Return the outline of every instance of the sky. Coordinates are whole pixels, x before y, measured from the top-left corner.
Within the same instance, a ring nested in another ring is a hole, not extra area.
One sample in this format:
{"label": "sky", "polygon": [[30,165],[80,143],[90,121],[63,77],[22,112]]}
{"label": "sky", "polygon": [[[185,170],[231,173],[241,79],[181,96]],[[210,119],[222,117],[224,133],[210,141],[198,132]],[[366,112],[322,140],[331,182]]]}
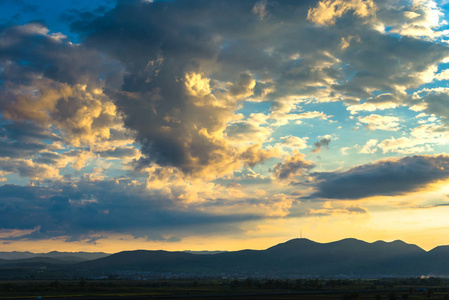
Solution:
{"label": "sky", "polygon": [[5,251],[93,251],[116,252],[129,249],[218,250],[263,249],[298,236],[324,243],[350,237],[370,242],[401,240],[428,249],[449,244],[449,10],[448,1],[400,0],[335,0],[273,1],[207,0],[64,1],[0,0],[0,250]]}

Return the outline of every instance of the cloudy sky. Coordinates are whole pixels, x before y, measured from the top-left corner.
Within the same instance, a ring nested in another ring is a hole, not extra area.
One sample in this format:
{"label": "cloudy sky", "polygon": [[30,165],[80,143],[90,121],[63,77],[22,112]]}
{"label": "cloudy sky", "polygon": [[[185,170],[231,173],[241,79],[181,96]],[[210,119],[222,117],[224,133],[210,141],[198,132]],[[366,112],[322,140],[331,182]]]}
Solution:
{"label": "cloudy sky", "polygon": [[72,0],[64,1],[0,0],[0,250],[52,251],[50,250],[115,252],[127,249],[212,250],[260,249],[301,236],[323,243],[353,236],[366,241],[401,239],[428,249],[449,242],[449,52],[449,5],[447,1],[403,0],[268,0],[256,1],[224,0],[122,1],[104,0],[92,1]]}

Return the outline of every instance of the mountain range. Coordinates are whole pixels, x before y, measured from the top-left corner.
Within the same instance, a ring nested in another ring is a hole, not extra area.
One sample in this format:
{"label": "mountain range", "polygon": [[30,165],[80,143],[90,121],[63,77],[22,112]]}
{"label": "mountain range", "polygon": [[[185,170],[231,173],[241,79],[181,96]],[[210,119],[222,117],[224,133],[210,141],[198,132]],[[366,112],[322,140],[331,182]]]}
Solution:
{"label": "mountain range", "polygon": [[34,253],[26,251],[24,252],[14,251],[12,252],[0,252],[0,260],[16,260],[38,258],[51,258],[60,260],[64,261],[68,260],[69,261],[75,261],[79,262],[87,260],[91,260],[104,257],[111,254],[100,252],[62,252],[54,251],[46,253]]}
{"label": "mountain range", "polygon": [[[369,243],[355,239],[346,239],[329,243],[319,243],[302,238],[288,241],[263,250],[247,250],[224,252],[178,252],[141,250],[121,252],[109,255],[102,253],[81,254],[73,253],[56,253],[38,256],[17,260],[0,260],[0,270],[28,267],[32,266],[36,267],[44,265],[49,269],[60,274],[99,276],[109,274],[128,272],[134,272],[207,275],[218,276],[284,276],[307,277],[383,277],[387,276],[402,277],[411,277],[424,275],[443,276],[449,276],[449,246],[440,246],[428,252],[417,246],[400,241],[386,242],[380,241]],[[88,256],[94,259],[87,260]]]}

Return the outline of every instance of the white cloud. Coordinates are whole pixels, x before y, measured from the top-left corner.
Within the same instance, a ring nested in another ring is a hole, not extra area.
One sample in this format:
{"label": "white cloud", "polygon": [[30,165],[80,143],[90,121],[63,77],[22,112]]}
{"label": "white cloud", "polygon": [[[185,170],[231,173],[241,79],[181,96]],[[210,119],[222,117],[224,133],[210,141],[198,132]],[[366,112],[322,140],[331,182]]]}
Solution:
{"label": "white cloud", "polygon": [[412,129],[409,137],[392,138],[381,141],[378,146],[384,153],[393,152],[407,154],[426,152],[433,151],[433,145],[444,145],[449,143],[449,132],[444,126],[432,124],[425,124]]}
{"label": "white cloud", "polygon": [[361,149],[359,152],[360,153],[369,154],[376,153],[378,149],[376,148],[378,141],[377,139],[370,139],[370,140],[366,142],[366,143]]}
{"label": "white cloud", "polygon": [[396,131],[400,129],[400,122],[399,124],[400,119],[397,117],[389,116],[385,116],[374,114],[364,117],[358,117],[358,120],[363,123],[366,124],[365,127],[370,130],[377,130]]}
{"label": "white cloud", "polygon": [[283,137],[279,138],[282,140],[282,146],[287,147],[293,150],[294,149],[304,149],[308,147],[307,142],[308,138],[307,137],[301,138],[296,136],[292,136],[291,135]]}

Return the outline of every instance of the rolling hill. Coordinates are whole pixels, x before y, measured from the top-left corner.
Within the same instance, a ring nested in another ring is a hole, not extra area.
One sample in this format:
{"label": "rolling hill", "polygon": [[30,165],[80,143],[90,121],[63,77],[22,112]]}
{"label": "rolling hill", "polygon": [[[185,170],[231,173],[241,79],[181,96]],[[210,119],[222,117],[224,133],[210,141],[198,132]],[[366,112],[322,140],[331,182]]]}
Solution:
{"label": "rolling hill", "polygon": [[[399,241],[388,242],[380,241],[369,243],[355,239],[346,239],[329,243],[319,243],[303,238],[288,241],[263,250],[246,250],[225,252],[199,253],[140,250],[132,251],[125,251],[90,260],[84,258],[103,254],[90,255],[85,254],[83,259],[70,253],[50,253],[45,256],[35,257],[16,260],[0,260],[0,269],[7,273],[7,269],[18,268],[31,269],[44,266],[56,274],[68,274],[67,276],[89,277],[104,276],[117,273],[131,273],[146,272],[161,274],[188,274],[222,276],[269,276],[322,277],[413,277],[423,275],[449,276],[449,246],[441,246],[427,252],[415,245]],[[39,272],[40,276],[45,273]]]}
{"label": "rolling hill", "polygon": [[[381,241],[370,243],[354,239],[347,239],[330,243],[319,243],[306,239],[295,239],[264,250],[245,250],[205,255],[180,252],[156,251],[148,251],[142,250],[121,252],[107,257],[81,263],[75,266],[88,270],[99,270],[107,272],[131,270],[138,271],[169,272],[176,272],[210,274],[251,274],[312,276],[331,276],[351,274],[358,276],[410,276],[423,274],[420,268],[423,264],[419,263],[432,258],[431,254],[415,245],[407,244],[401,241],[396,241],[388,243]],[[449,253],[435,259],[449,258]],[[438,263],[436,260],[433,264],[437,267]],[[428,268],[422,270],[432,270]]]}

